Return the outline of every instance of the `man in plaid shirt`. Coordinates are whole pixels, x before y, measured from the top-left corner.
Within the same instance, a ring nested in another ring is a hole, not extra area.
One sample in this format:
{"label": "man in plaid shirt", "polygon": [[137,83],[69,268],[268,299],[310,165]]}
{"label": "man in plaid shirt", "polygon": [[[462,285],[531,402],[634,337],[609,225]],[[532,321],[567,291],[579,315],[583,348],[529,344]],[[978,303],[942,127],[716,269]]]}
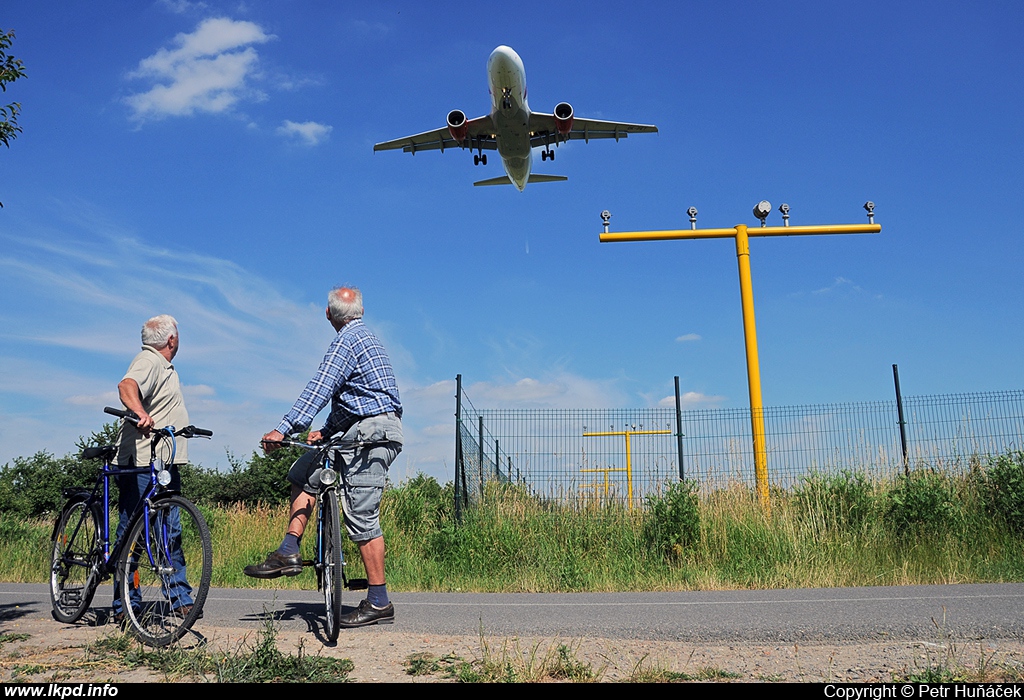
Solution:
{"label": "man in plaid shirt", "polygon": [[[262,444],[267,453],[278,448],[285,436],[308,428],[316,414],[330,402],[331,411],[323,428],[309,433],[309,444],[342,433],[342,443],[371,443],[361,448],[352,447],[335,450],[335,459],[343,473],[345,487],[342,500],[346,528],[351,539],[357,544],[366,570],[369,585],[368,594],[356,610],[339,619],[343,628],[394,622],[394,608],[388,597],[384,573],[384,541],[379,522],[380,500],[389,466],[402,449],[401,401],[389,357],[378,339],[362,322],[363,308],[361,292],[353,287],[336,287],[328,295],[327,317],[337,333],[317,371],[276,429],[263,436]],[[299,574],[303,567],[298,545],[315,503],[321,467],[315,460],[316,451],[310,451],[298,459],[287,474],[292,485],[290,521],[283,543],[262,563],[245,567],[245,575],[266,579]]]}

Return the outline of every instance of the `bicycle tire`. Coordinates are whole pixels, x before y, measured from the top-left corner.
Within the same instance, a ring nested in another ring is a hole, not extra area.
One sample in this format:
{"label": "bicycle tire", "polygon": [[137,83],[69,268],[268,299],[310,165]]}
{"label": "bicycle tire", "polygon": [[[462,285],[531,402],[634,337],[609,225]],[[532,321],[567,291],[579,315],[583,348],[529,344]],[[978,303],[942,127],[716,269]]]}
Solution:
{"label": "bicycle tire", "polygon": [[132,527],[118,564],[119,595],[129,628],[142,642],[155,647],[167,646],[181,638],[201,615],[208,592],[212,573],[212,546],[210,532],[203,516],[195,505],[181,496],[173,495],[153,500]]}
{"label": "bicycle tire", "polygon": [[98,565],[100,561],[100,517],[95,508],[90,506],[85,497],[67,503],[54,526],[51,549],[50,592],[53,617],[62,623],[73,623],[79,620],[87,610],[94,596],[98,583]]}
{"label": "bicycle tire", "polygon": [[324,594],[326,615],[325,624],[325,634],[331,642],[336,642],[338,637],[342,610],[343,566],[343,555],[338,501],[336,490],[330,489],[324,493],[321,499],[321,517],[320,521],[322,546],[321,575],[321,587]]}

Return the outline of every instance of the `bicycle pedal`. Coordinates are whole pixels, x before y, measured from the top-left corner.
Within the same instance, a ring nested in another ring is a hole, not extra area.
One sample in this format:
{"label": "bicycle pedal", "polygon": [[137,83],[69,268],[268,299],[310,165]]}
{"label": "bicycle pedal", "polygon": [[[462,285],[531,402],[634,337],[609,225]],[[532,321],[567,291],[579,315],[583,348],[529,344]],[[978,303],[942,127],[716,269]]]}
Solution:
{"label": "bicycle pedal", "polygon": [[302,560],[301,564],[302,564],[303,567],[309,567],[313,566],[315,562],[311,559],[309,560]]}
{"label": "bicycle pedal", "polygon": [[358,579],[347,579],[347,588],[350,590],[364,590],[368,588],[368,580],[364,578]]}

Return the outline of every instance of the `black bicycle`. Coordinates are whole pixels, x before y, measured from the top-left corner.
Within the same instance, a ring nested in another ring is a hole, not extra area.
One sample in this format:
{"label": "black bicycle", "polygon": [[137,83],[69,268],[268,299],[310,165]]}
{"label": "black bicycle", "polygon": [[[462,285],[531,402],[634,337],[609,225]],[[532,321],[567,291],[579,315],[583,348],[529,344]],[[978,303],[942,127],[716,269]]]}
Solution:
{"label": "black bicycle", "polygon": [[366,578],[348,579],[345,569],[346,565],[342,544],[342,515],[339,502],[338,487],[344,488],[344,476],[331,459],[334,451],[340,448],[367,448],[386,443],[343,442],[339,440],[310,444],[289,440],[276,441],[266,441],[260,444],[277,444],[319,451],[314,460],[323,465],[319,477],[320,485],[317,497],[316,534],[312,560],[302,560],[303,567],[312,566],[316,572],[318,589],[323,592],[325,604],[325,633],[331,642],[337,641],[342,610],[342,587],[351,590],[364,590],[369,586]]}
{"label": "black bicycle", "polygon": [[[86,612],[100,583],[113,575],[127,625],[138,638],[149,645],[163,647],[181,638],[201,616],[212,574],[212,544],[209,529],[201,513],[193,503],[168,487],[172,477],[165,464],[173,464],[176,438],[211,437],[214,433],[191,425],[177,430],[172,426],[152,430],[152,463],[140,468],[112,465],[117,449],[116,445],[86,448],[81,455],[86,459],[103,459],[103,465],[91,491],[81,488],[63,490],[67,501],[53,528],[51,553],[50,588],[53,617],[62,622],[75,623]],[[149,482],[129,520],[123,536],[110,546],[110,478],[149,473]],[[105,412],[136,424],[139,418],[132,412],[106,407]],[[170,455],[166,461],[158,455]]]}

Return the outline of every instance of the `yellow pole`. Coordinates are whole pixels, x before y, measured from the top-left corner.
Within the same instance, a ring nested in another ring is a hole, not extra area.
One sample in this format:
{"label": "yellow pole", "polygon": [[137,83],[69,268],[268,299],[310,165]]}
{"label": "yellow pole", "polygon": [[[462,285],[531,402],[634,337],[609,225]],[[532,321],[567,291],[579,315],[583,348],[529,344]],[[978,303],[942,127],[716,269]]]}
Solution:
{"label": "yellow pole", "polygon": [[632,510],[633,506],[633,489],[631,463],[631,431],[626,431],[625,435],[626,457],[627,489],[628,510]]}
{"label": "yellow pole", "polygon": [[754,458],[756,488],[759,500],[767,515],[770,515],[770,507],[763,407],[754,308],[750,262],[749,240],[746,225],[739,224],[735,228],[735,236],[739,275],[745,343]]}
{"label": "yellow pole", "polygon": [[666,230],[612,233],[608,231],[608,219],[602,215],[605,221],[605,231],[600,234],[600,242],[628,242],[735,237],[740,281],[748,377],[748,384],[751,414],[752,439],[754,451],[756,487],[759,499],[766,513],[770,515],[770,508],[763,404],[762,399],[749,256],[749,236],[776,236],[881,233],[881,225],[873,223],[873,204],[868,202],[865,206],[869,213],[869,224],[810,225],[804,226],[760,227],[748,231],[747,226],[742,224],[732,228]]}

